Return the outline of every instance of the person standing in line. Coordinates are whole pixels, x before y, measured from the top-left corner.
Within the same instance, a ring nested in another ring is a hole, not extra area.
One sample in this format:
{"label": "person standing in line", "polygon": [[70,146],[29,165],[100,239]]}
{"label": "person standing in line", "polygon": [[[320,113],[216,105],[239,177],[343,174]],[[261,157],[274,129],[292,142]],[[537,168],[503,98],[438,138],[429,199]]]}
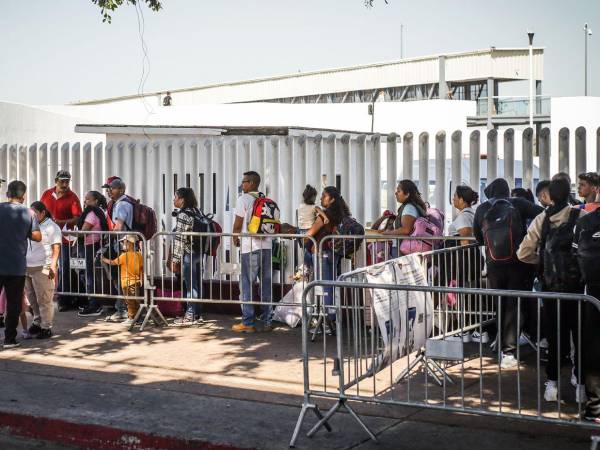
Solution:
{"label": "person standing in line", "polygon": [[[121,178],[113,177],[108,186],[107,191],[112,203],[108,205],[109,218],[114,231],[130,231],[133,226],[133,219],[134,211],[132,203],[126,194],[126,185]],[[122,321],[128,319],[127,306],[123,300],[118,299],[115,304],[116,312],[107,318],[108,321]],[[117,242],[109,242],[112,249],[119,247]]]}
{"label": "person standing in line", "polygon": [[[479,200],[479,194],[470,187],[469,186],[459,185],[456,188],[453,198],[453,205],[459,212],[453,222],[449,225],[448,232],[449,236],[464,237],[473,237],[473,225],[475,214],[473,207]],[[468,240],[461,240],[460,245],[468,245],[472,242]]]}
{"label": "person standing in line", "polygon": [[[550,182],[549,191],[553,205],[534,219],[516,254],[521,262],[539,266],[542,292],[583,293],[583,286],[577,261],[572,251],[575,224],[586,212],[568,204],[570,187],[563,178]],[[548,361],[546,367],[547,380],[545,384],[544,400],[551,402],[557,401],[558,393],[557,384],[560,380],[560,367],[559,360],[564,360],[558,349],[567,354],[573,344],[575,388],[576,399],[581,403],[585,402],[585,390],[583,384],[583,374],[579,373],[579,334],[577,302],[562,301],[559,306],[556,300],[543,300],[544,323],[548,342]],[[557,341],[560,333],[561,342]]]}
{"label": "person standing in line", "polygon": [[[306,235],[313,238],[317,244],[317,248],[313,249],[313,253],[314,259],[318,257],[317,252],[320,244],[323,239],[334,234],[336,229],[346,217],[351,216],[350,210],[338,189],[334,186],[329,186],[324,188],[321,197],[321,207],[324,209],[319,213],[315,222]],[[329,241],[331,245],[324,245],[321,257],[321,274],[322,280],[334,281],[341,273],[341,264],[342,252],[336,251],[333,247],[333,241]],[[336,316],[334,308],[326,308],[326,315],[325,332],[331,334],[335,332],[335,324]],[[335,302],[334,297],[334,287],[325,287],[323,290],[323,302],[324,306],[333,306]]]}
{"label": "person standing in line", "polygon": [[133,235],[127,235],[118,241],[122,243],[122,253],[115,259],[102,258],[102,262],[108,265],[120,267],[120,277],[121,287],[127,309],[127,317],[123,324],[129,326],[133,324],[140,305],[140,300],[131,297],[139,297],[142,295],[143,275],[143,255],[136,247],[138,240],[137,236]]}
{"label": "person standing in line", "polygon": [[[596,306],[587,300],[582,306],[581,316],[582,320],[582,333],[581,340],[583,344],[582,355],[582,368],[585,375],[585,384],[588,401],[582,415],[584,419],[600,426],[600,312]],[[573,250],[578,261],[587,295],[600,299],[600,273],[597,262],[600,258],[600,254],[596,237],[600,231],[600,208],[587,214],[578,221],[575,228],[573,244]]]}
{"label": "person standing in line", "polygon": [[536,187],[536,197],[540,205],[544,208],[546,208],[552,205],[552,202],[550,198],[548,189],[551,182],[550,180],[541,180]]}
{"label": "person standing in line", "polygon": [[[99,191],[91,191],[86,194],[84,202],[85,208],[79,219],[78,228],[83,231],[107,232],[110,229],[107,218],[107,203],[105,198]],[[103,235],[97,234],[86,234],[83,238],[83,247],[86,266],[85,274],[86,280],[86,292],[89,294],[98,293],[95,291],[101,291],[101,283],[96,283],[95,268],[95,263],[96,254],[100,248]],[[102,307],[97,298],[89,296],[87,305],[77,314],[82,317],[97,316],[102,315]]]}
{"label": "person standing in line", "polygon": [[[508,183],[505,179],[500,178],[491,182],[484,191],[488,199],[476,209],[473,227],[474,236],[479,244],[485,247],[488,287],[492,289],[532,291],[535,274],[532,267],[520,261],[517,257],[517,250],[526,233],[526,222],[532,220],[543,211],[543,208],[523,198],[509,197],[510,191]],[[501,367],[507,369],[517,366],[518,362],[515,356],[519,338],[525,322],[522,313],[520,320],[517,299],[513,297],[500,297],[499,309],[501,313],[501,322],[498,326],[500,339],[495,340],[502,350]],[[522,305],[521,312],[526,308]]]}
{"label": "person standing in line", "polygon": [[582,173],[578,175],[578,196],[583,200],[584,204],[595,203],[598,192],[598,188],[600,187],[600,178],[598,173],[592,172],[587,173]]}
{"label": "person standing in line", "polygon": [[62,238],[60,227],[52,219],[51,214],[42,202],[33,202],[31,207],[39,224],[42,237],[42,242],[31,242],[27,252],[27,266],[25,286],[25,291],[33,312],[33,322],[27,331],[27,336],[39,339],[47,339],[51,337],[54,314],[54,307],[53,298],[55,290],[55,280],[58,270],[58,262],[61,248]]}
{"label": "person standing in line", "polygon": [[7,300],[5,318],[5,331],[4,348],[14,348],[21,344],[16,341],[18,323],[23,299],[27,263],[26,259],[28,239],[39,243],[42,239],[42,234],[37,220],[31,211],[23,205],[26,192],[26,185],[20,181],[11,181],[7,188],[7,202],[0,203],[0,251],[0,293],[4,288]]}
{"label": "person standing in line", "polygon": [[[71,175],[67,170],[61,170],[57,172],[55,179],[55,186],[45,191],[41,197],[41,201],[54,219],[54,221],[62,230],[72,230],[77,223],[82,211],[80,201],[76,193],[70,189]],[[62,244],[58,278],[58,292],[71,292],[70,251],[69,239],[63,238]],[[58,307],[59,311],[65,311],[72,308],[74,302],[73,298],[67,295],[60,295],[58,299]]]}
{"label": "person standing in line", "polygon": [[[233,237],[234,245],[241,248],[240,301],[245,302],[253,301],[252,289],[254,283],[258,277],[260,289],[260,301],[264,303],[270,303],[272,299],[272,239],[259,235],[248,237]],[[246,233],[248,229],[248,224],[251,218],[254,204],[259,194],[259,188],[261,180],[260,175],[254,171],[250,171],[243,174],[241,186],[243,193],[238,199],[235,209],[235,219],[232,230],[234,234]],[[242,303],[242,323],[233,325],[232,330],[241,333],[256,333],[254,314],[254,305]],[[272,305],[262,305],[260,319],[263,323],[263,331],[268,332],[272,331],[271,319]]]}
{"label": "person standing in line", "polygon": [[[202,299],[203,264],[204,258],[202,251],[202,238],[185,236],[180,233],[190,233],[194,231],[194,224],[201,214],[198,208],[198,202],[194,192],[191,188],[184,187],[177,189],[173,201],[174,207],[177,208],[175,234],[173,246],[173,251],[169,267],[171,271],[182,275],[183,283],[184,297],[190,299]],[[203,323],[201,303],[189,301],[184,316],[176,319],[173,323],[178,326],[191,326]]]}

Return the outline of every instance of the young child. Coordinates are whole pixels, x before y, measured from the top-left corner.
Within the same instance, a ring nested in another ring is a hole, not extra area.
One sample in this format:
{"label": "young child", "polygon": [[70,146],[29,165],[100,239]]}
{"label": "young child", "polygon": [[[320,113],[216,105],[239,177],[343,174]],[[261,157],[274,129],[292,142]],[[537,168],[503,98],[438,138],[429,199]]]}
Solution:
{"label": "young child", "polygon": [[303,195],[303,200],[297,209],[297,223],[300,234],[306,233],[313,225],[316,219],[317,213],[315,205],[317,194],[317,190],[310,185],[306,185]]}
{"label": "young child", "polygon": [[143,255],[136,249],[137,237],[133,235],[128,235],[120,240],[123,246],[123,251],[117,258],[113,260],[103,257],[102,262],[108,265],[119,266],[121,286],[127,308],[128,318],[124,323],[126,325],[132,325],[136,314],[139,308],[139,301],[135,299],[130,299],[127,297],[135,297],[141,295],[143,266]]}

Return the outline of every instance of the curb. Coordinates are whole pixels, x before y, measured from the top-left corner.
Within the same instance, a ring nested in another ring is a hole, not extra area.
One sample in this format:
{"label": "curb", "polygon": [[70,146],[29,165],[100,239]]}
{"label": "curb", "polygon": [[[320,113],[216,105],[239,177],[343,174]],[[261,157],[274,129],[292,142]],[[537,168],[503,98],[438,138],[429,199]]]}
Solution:
{"label": "curb", "polygon": [[0,412],[0,427],[3,432],[12,435],[42,440],[65,445],[71,445],[94,450],[246,450],[247,448],[222,444],[218,444],[192,439],[185,439],[136,431],[130,431],[108,426],[70,422],[69,421],[16,413]]}

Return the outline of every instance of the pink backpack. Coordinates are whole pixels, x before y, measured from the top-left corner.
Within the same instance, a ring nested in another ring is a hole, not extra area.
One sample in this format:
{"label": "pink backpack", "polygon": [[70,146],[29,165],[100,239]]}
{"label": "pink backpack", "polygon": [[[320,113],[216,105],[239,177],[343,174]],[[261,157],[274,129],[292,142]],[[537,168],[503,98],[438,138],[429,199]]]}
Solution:
{"label": "pink backpack", "polygon": [[428,208],[425,215],[417,218],[414,224],[412,233],[408,236],[418,239],[402,239],[400,246],[400,253],[404,255],[420,252],[425,252],[430,251],[435,248],[440,248],[442,241],[437,241],[427,240],[427,238],[434,237],[439,237],[443,236],[444,224],[444,215],[438,208]]}

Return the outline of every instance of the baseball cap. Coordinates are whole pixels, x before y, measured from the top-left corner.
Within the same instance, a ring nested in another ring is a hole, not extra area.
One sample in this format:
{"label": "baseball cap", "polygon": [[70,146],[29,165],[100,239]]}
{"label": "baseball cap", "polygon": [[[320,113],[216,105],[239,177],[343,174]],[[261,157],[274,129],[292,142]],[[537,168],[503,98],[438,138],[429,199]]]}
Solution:
{"label": "baseball cap", "polygon": [[56,179],[61,180],[71,180],[71,174],[66,170],[59,170],[56,175]]}
{"label": "baseball cap", "polygon": [[120,181],[120,177],[116,176],[110,176],[112,177],[108,177],[105,184],[101,187],[104,188],[106,188],[105,189],[110,187],[111,183],[115,180],[119,179]]}
{"label": "baseball cap", "polygon": [[124,182],[119,178],[115,178],[115,179],[111,181],[108,187],[110,188],[117,189],[126,189],[126,186]]}
{"label": "baseball cap", "polygon": [[126,235],[119,239],[119,241],[128,241],[132,243],[136,243],[138,241],[138,237],[135,235]]}

